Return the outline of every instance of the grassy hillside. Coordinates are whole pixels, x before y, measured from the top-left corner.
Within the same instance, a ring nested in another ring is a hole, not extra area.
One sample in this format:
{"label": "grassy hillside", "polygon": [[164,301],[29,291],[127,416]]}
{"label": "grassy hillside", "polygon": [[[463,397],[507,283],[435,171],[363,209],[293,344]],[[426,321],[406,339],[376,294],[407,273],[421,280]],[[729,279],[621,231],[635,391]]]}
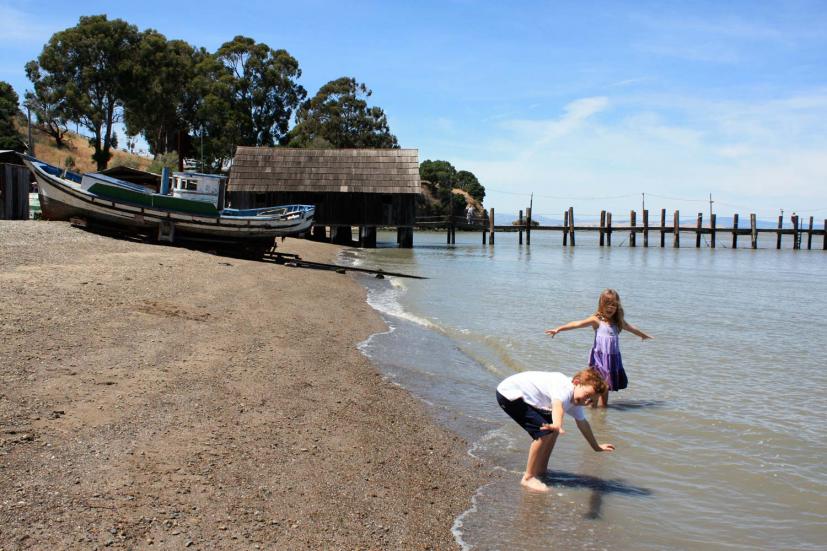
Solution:
{"label": "grassy hillside", "polygon": [[[69,131],[64,138],[63,147],[59,148],[55,145],[55,140],[47,134],[33,126],[32,131],[35,152],[34,156],[43,161],[61,168],[67,166],[67,159],[71,157],[74,162],[74,170],[80,173],[97,171],[97,164],[92,160],[93,149],[89,144],[87,138]],[[132,154],[119,150],[115,152],[109,163],[109,167],[124,165],[143,170],[147,169],[152,159]],[[27,130],[25,120],[18,122],[18,129],[25,142]]]}

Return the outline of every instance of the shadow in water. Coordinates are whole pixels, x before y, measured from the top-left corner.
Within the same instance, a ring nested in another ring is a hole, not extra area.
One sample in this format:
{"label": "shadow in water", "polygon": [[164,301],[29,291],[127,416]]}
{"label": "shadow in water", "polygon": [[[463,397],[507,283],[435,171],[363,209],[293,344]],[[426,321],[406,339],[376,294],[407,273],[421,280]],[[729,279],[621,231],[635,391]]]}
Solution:
{"label": "shadow in water", "polygon": [[645,408],[656,408],[663,407],[667,402],[663,400],[629,400],[627,401],[610,402],[606,407],[606,409],[610,409],[622,411],[629,410],[633,410]]}
{"label": "shadow in water", "polygon": [[552,487],[587,488],[592,490],[589,500],[589,510],[585,513],[584,518],[595,520],[601,518],[601,512],[603,496],[609,493],[643,497],[649,496],[653,493],[650,489],[627,484],[621,480],[607,480],[592,476],[577,474],[561,471],[554,471],[550,470],[540,477],[543,482]]}

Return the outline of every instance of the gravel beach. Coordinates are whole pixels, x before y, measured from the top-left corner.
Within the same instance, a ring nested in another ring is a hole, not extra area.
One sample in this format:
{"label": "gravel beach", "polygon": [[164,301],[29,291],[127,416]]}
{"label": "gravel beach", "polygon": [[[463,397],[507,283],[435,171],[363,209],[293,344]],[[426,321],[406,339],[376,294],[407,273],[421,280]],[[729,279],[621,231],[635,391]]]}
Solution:
{"label": "gravel beach", "polygon": [[[111,238],[80,230],[61,222],[0,221],[0,521],[0,549],[456,549],[451,527],[454,517],[470,506],[470,497],[488,473],[467,455],[464,440],[433,423],[424,405],[404,390],[386,381],[355,345],[385,325],[365,301],[365,291],[348,275],[217,256],[204,252]],[[279,249],[313,261],[332,262],[337,246],[287,238]]]}

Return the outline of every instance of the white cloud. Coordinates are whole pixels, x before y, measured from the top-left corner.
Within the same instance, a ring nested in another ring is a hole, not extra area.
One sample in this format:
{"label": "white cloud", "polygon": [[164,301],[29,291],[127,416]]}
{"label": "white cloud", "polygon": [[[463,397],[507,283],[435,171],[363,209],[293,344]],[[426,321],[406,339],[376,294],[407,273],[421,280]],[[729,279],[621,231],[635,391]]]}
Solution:
{"label": "white cloud", "polygon": [[55,31],[53,26],[45,24],[33,16],[21,11],[8,6],[4,6],[0,5],[0,21],[3,21],[3,29],[0,33],[0,45],[6,48],[19,47],[21,42],[28,44],[43,44]]}

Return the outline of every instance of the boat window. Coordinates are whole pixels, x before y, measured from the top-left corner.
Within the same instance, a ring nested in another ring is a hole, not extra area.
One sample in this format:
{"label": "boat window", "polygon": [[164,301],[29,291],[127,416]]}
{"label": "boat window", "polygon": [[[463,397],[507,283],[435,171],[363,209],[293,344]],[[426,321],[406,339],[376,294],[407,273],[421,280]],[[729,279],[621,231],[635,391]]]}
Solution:
{"label": "boat window", "polygon": [[183,181],[184,185],[184,189],[189,190],[197,191],[198,187],[197,186],[197,180],[185,180]]}

